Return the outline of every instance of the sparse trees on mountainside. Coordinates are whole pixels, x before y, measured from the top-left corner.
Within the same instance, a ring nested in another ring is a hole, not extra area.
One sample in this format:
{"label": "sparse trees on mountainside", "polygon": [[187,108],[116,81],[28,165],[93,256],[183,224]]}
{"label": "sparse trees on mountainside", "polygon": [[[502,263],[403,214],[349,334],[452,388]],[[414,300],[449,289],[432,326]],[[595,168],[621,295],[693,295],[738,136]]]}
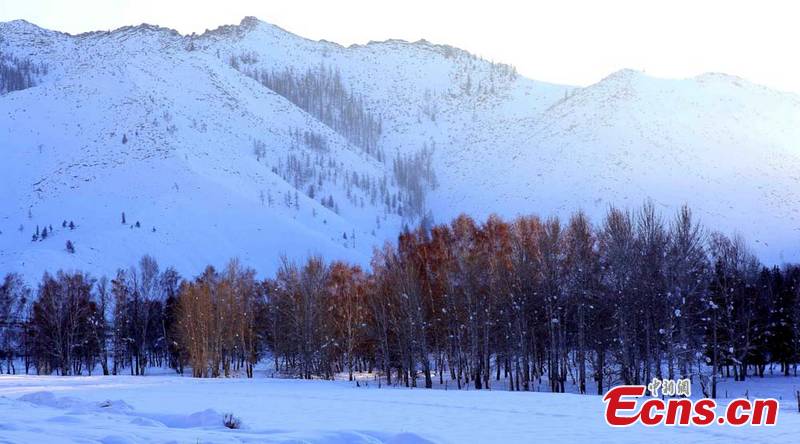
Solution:
{"label": "sparse trees on mountainside", "polygon": [[[307,130],[291,129],[291,145],[286,155],[272,160],[271,170],[299,190],[308,189],[307,195],[312,199],[330,184],[343,186],[348,200],[353,206],[364,207],[367,201],[374,206],[384,204],[386,212],[402,216],[411,224],[426,216],[425,196],[427,191],[438,186],[432,166],[433,146],[424,145],[417,153],[396,156],[391,172],[383,177],[374,177],[367,173],[345,169],[329,149],[329,133]],[[378,145],[381,130],[379,117],[372,116],[359,98],[348,93],[337,73],[322,66],[299,77],[289,70],[282,73],[266,73],[251,67],[253,59],[233,57],[237,62],[231,65],[261,82],[319,119],[337,133],[382,163],[387,158]],[[264,143],[259,140],[253,140],[253,154],[260,163],[266,154]],[[393,193],[388,187],[390,182],[400,189]],[[332,210],[336,209],[335,205],[326,206]]]}
{"label": "sparse trees on mountainside", "polygon": [[739,237],[705,232],[685,206],[671,219],[662,218],[649,203],[634,212],[611,207],[598,226],[580,211],[564,222],[556,218],[519,217],[510,222],[493,215],[482,223],[463,215],[448,223],[403,231],[396,244],[387,244],[375,253],[369,272],[342,262],[328,263],[315,256],[300,264],[285,259],[275,277],[261,281],[235,260],[220,272],[210,267],[192,281],[183,281],[173,269],[161,272],[155,260],[145,255],[136,267],[120,270],[113,279],[96,281],[81,273],[45,274],[34,297],[18,276],[8,275],[0,289],[0,345],[9,372],[16,357],[40,373],[79,374],[100,365],[104,373],[144,374],[149,366],[170,367],[180,373],[188,366],[196,377],[244,375],[253,378],[255,365],[269,352],[276,372],[303,378],[332,378],[343,372],[356,381],[360,373],[372,373],[389,384],[432,387],[437,383],[459,388],[566,391],[570,383],[586,394],[592,381],[600,394],[612,383],[642,384],[654,377],[697,379],[708,396],[716,396],[719,377],[764,376],[765,369],[775,364],[785,376],[796,372],[800,355],[800,266],[762,267]]}
{"label": "sparse trees on mountainside", "polygon": [[405,213],[421,219],[426,210],[425,201],[425,196],[428,189],[435,189],[437,185],[436,176],[432,166],[433,149],[425,145],[421,150],[411,155],[398,155],[393,162],[393,171],[395,180],[402,191],[401,199],[404,203]]}
{"label": "sparse trees on mountainside", "polygon": [[[283,71],[270,72],[250,67],[252,60],[249,56],[231,56],[231,66],[258,81],[264,86],[279,94],[341,134],[350,142],[382,162],[384,155],[377,143],[382,131],[381,118],[370,112],[362,97],[349,91],[345,85],[338,70],[323,65],[309,69],[302,74],[287,68]],[[315,141],[307,140],[311,145],[316,145]]]}
{"label": "sparse trees on mountainside", "polygon": [[253,143],[253,153],[256,157],[257,161],[259,161],[260,162],[262,158],[266,155],[266,146],[264,142],[260,140],[254,140]]}
{"label": "sparse trees on mountainside", "polygon": [[48,73],[48,66],[42,63],[38,64],[31,60],[26,58],[19,58],[13,55],[0,51],[0,94],[26,89],[36,85],[38,79]]}
{"label": "sparse trees on mountainside", "polygon": [[305,146],[313,150],[324,152],[328,150],[328,142],[325,136],[314,131],[304,130],[302,132],[298,129],[292,131],[292,136],[295,144]]}
{"label": "sparse trees on mountainside", "polygon": [[[425,193],[436,186],[435,175],[430,166],[432,151],[426,149],[412,156],[401,156],[396,160],[394,172],[376,178],[372,174],[347,169],[335,159],[335,155],[327,151],[327,140],[315,133],[292,131],[295,140],[284,158],[279,158],[270,170],[292,185],[295,190],[305,190],[308,197],[320,201],[322,205],[335,212],[339,213],[339,203],[335,202],[331,191],[344,188],[346,200],[354,207],[364,208],[367,202],[376,207],[383,206],[386,214],[396,214],[404,217],[405,221],[412,222],[424,219],[429,213],[425,205]],[[299,208],[298,199],[294,199],[294,204],[287,199],[284,203],[287,207]],[[314,151],[296,149],[301,145]],[[404,175],[400,180],[391,178],[399,174]],[[398,186],[395,192],[390,188],[390,184]],[[342,200],[337,196],[336,200]]]}

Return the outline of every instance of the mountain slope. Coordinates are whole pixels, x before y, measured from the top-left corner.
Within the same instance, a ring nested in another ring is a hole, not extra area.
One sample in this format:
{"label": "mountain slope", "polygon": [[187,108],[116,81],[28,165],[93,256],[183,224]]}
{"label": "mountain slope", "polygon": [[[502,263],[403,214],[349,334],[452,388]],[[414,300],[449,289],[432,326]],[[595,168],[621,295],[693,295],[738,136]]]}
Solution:
{"label": "mountain slope", "polygon": [[[493,212],[509,216],[522,213],[562,214],[581,208],[598,220],[609,205],[636,206],[649,197],[668,215],[686,201],[712,226],[729,232],[739,230],[768,262],[800,259],[800,99],[729,76],[707,75],[681,80],[656,79],[634,71],[621,71],[586,89],[549,84],[520,77],[512,67],[488,62],[456,48],[423,42],[386,41],[345,48],[330,42],[313,42],[248,17],[239,24],[192,36],[149,25],[71,36],[17,21],[0,24],[0,64],[18,76],[0,95],[0,232],[0,270],[19,271],[35,278],[45,269],[82,268],[106,274],[148,252],[187,275],[235,256],[267,273],[277,268],[282,252],[298,259],[313,253],[367,264],[373,248],[428,214],[442,222],[463,211],[481,217]],[[66,240],[74,242],[76,253],[66,252]]]}
{"label": "mountain slope", "polygon": [[[495,127],[480,128],[480,136],[508,149],[493,151],[492,155],[453,172],[466,183],[482,181],[482,187],[462,187],[463,207],[473,203],[476,213],[498,201],[506,214],[529,212],[531,208],[564,214],[581,207],[598,221],[609,205],[636,206],[649,197],[670,217],[681,202],[689,203],[709,226],[730,233],[737,231],[753,244],[762,259],[774,263],[797,259],[800,252],[800,121],[800,99],[795,95],[776,92],[730,76],[710,74],[683,80],[662,80],[629,70],[617,72],[597,84],[576,91],[536,117],[517,122],[513,131]],[[480,141],[473,145],[472,152],[486,152],[487,142]],[[443,191],[440,202],[451,202],[455,189]],[[479,193],[477,189],[493,189],[492,195]]]}
{"label": "mountain slope", "polygon": [[[85,35],[67,39],[62,50],[41,59],[61,69],[37,86],[3,95],[0,122],[5,162],[0,166],[4,192],[2,267],[38,274],[43,268],[80,267],[107,273],[148,252],[188,273],[208,263],[218,264],[234,255],[262,269],[274,269],[282,252],[297,256],[325,254],[365,263],[371,250],[376,216],[384,220],[383,231],[393,234],[399,229],[399,217],[375,211],[366,211],[346,198],[346,193],[363,200],[362,191],[345,184],[353,174],[376,182],[384,178],[384,168],[310,115],[206,53],[184,50],[183,38],[163,29],[139,26],[110,33]],[[335,204],[328,207],[297,189],[291,162],[318,166],[317,194],[329,196]],[[325,146],[311,148],[297,139],[299,130],[325,139]],[[51,52],[38,42],[62,39],[62,34],[38,36],[26,47]],[[31,242],[32,233],[54,226],[47,239]],[[74,241],[77,251],[73,256],[63,251],[66,240]],[[75,221],[76,229],[61,226],[64,221]],[[81,63],[83,58],[94,58],[98,64]],[[127,224],[121,224],[121,213],[126,212]]]}

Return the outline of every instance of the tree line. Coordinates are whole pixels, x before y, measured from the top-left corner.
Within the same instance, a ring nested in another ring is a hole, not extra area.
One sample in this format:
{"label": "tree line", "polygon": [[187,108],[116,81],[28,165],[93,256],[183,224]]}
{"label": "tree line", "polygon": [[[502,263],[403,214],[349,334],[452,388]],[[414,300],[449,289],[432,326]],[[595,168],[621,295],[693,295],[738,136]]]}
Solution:
{"label": "tree line", "polygon": [[151,366],[168,367],[202,378],[243,374],[253,378],[255,365],[268,359],[278,373],[303,378],[332,378],[340,374],[372,373],[383,383],[432,388],[436,382],[461,388],[565,391],[569,383],[585,394],[592,383],[600,394],[613,383],[642,384],[654,377],[699,380],[705,395],[715,397],[717,377],[763,376],[767,367],[778,366],[784,375],[796,374],[800,351],[800,265],[762,266],[741,238],[703,229],[687,206],[665,219],[649,203],[634,211],[610,208],[598,225],[579,211],[566,220],[526,216],[507,221],[493,215],[481,223],[462,215],[449,223],[410,229],[375,252],[370,268],[314,257],[300,263],[284,259],[275,276],[258,280],[255,272],[235,260],[219,271],[210,266],[194,279],[182,279],[172,267],[161,271],[155,260],[147,255],[135,267],[119,270],[111,280],[77,272],[46,273],[34,291],[16,274],[7,274],[0,289],[0,346],[6,372],[16,372],[21,361],[25,372],[79,374],[100,368],[104,374],[144,374]]}

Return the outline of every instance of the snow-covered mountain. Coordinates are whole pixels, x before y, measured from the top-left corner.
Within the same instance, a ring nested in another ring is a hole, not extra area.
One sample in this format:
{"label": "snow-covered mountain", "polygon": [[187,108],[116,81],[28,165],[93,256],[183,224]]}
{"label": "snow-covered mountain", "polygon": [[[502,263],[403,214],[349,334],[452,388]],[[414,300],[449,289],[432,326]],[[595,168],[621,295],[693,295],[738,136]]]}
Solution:
{"label": "snow-covered mountain", "polygon": [[[800,96],[768,89],[731,76],[711,74],[683,80],[663,80],[625,69],[585,88],[543,83],[521,77],[511,66],[492,63],[455,48],[424,42],[385,41],[346,48],[333,43],[309,41],[251,17],[236,25],[185,37],[169,29],[146,25],[74,36],[42,29],[23,21],[0,23],[0,269],[37,277],[44,269],[77,268],[108,274],[147,253],[189,275],[234,256],[266,273],[276,269],[281,253],[298,259],[313,253],[368,264],[372,248],[394,237],[404,224],[414,224],[427,215],[441,222],[462,212],[481,217],[493,212],[508,216],[524,213],[565,215],[581,207],[598,221],[609,205],[636,206],[649,197],[667,214],[687,201],[707,224],[727,232],[740,231],[767,263],[800,259]],[[75,253],[66,252],[67,240],[75,246]]]}

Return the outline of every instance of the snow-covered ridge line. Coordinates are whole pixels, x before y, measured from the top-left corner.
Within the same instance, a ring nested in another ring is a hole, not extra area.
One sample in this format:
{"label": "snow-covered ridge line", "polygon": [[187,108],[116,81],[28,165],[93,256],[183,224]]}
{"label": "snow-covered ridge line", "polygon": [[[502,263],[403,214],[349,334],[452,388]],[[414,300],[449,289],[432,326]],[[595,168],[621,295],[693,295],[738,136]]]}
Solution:
{"label": "snow-covered ridge line", "polygon": [[364,44],[352,44],[346,46],[326,39],[314,40],[296,34],[277,25],[266,22],[252,16],[246,16],[237,24],[221,25],[214,29],[208,29],[201,33],[183,33],[173,28],[147,23],[123,26],[112,30],[100,30],[88,31],[75,34],[44,28],[23,19],[19,19],[0,23],[0,29],[6,32],[37,31],[41,33],[53,33],[75,38],[82,38],[120,34],[143,31],[163,33],[184,39],[200,39],[215,36],[240,38],[247,33],[261,27],[267,27],[287,36],[311,43],[330,46],[345,49],[384,45],[403,45],[430,49],[440,53],[451,52],[459,52],[473,56],[470,52],[450,45],[433,43],[425,39],[414,41],[392,38],[384,40],[372,40]]}
{"label": "snow-covered ridge line", "polygon": [[[430,50],[441,55],[461,54],[485,60],[484,58],[468,51],[451,45],[435,43],[422,39],[415,41],[393,38],[382,40],[371,40],[364,44],[355,43],[347,46],[326,39],[314,40],[301,36],[274,24],[263,21],[253,16],[246,16],[237,24],[221,25],[214,29],[208,29],[201,33],[183,33],[173,28],[147,23],[123,26],[112,30],[97,30],[73,34],[41,27],[24,19],[18,19],[0,23],[0,30],[10,33],[29,32],[33,31],[41,35],[54,34],[74,38],[86,38],[140,32],[161,33],[183,40],[199,40],[210,37],[231,37],[240,38],[260,27],[265,27],[291,38],[323,46],[329,46],[344,50],[397,45]],[[732,82],[740,86],[744,84],[791,95],[800,96],[796,93],[788,91],[779,91],[768,86],[755,83],[736,75],[722,72],[705,72],[683,79],[687,80],[708,81],[724,80]],[[680,80],[676,78],[655,76],[632,68],[621,68],[596,83],[602,83],[616,79],[631,79],[637,77],[664,80]],[[492,62],[500,65],[513,66],[500,62]]]}

